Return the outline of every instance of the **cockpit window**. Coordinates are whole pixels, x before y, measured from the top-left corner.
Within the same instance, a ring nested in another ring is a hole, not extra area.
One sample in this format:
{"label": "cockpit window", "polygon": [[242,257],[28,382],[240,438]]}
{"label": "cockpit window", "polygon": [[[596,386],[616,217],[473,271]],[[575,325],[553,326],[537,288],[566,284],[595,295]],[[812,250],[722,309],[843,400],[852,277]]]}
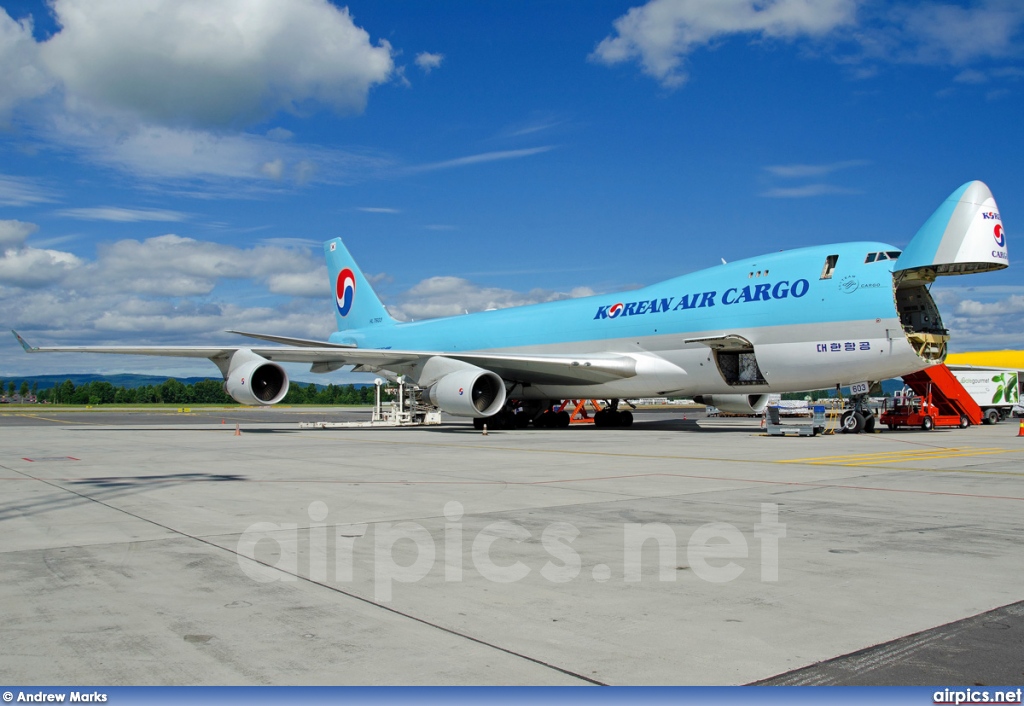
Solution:
{"label": "cockpit window", "polygon": [[868,253],[865,259],[865,263],[877,262],[891,260],[897,260],[902,253],[899,251],[885,251],[883,252]]}

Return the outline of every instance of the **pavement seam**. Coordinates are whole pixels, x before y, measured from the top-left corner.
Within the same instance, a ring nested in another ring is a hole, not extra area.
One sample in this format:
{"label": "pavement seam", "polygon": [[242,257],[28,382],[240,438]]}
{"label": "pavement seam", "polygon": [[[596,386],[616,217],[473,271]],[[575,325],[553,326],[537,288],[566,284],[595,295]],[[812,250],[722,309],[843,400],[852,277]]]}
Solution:
{"label": "pavement seam", "polygon": [[[286,572],[271,564],[251,557],[244,558],[294,577],[298,580],[324,588],[337,594],[342,595],[449,634],[530,662],[597,686],[608,686],[600,681],[516,651],[458,631],[416,616],[331,585],[305,577],[298,573]],[[31,479],[97,504],[175,534],[237,557],[241,556],[237,552],[196,535],[189,534],[76,491],[16,469],[9,469]]]}

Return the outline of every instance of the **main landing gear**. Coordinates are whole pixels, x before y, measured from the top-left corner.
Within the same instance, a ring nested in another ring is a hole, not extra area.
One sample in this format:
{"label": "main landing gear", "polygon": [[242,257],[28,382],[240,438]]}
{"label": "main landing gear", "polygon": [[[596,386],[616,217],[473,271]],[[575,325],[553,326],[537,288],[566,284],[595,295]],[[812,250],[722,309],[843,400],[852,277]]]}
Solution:
{"label": "main landing gear", "polygon": [[630,427],[633,423],[633,415],[631,411],[618,409],[619,400],[611,400],[611,404],[594,414],[593,420],[594,426],[603,428],[612,427]]}
{"label": "main landing gear", "polygon": [[[531,423],[535,428],[552,429],[568,428],[573,423],[572,414],[563,407],[567,406],[557,401],[550,401],[546,403],[528,403],[512,400],[497,414],[489,417],[473,419],[474,429],[482,430],[486,424],[487,430],[508,430],[528,428]],[[619,410],[619,399],[609,400],[608,405],[594,413],[592,420],[594,426],[603,428],[630,427],[633,423],[633,413],[627,410]],[[575,420],[575,424],[587,421],[585,418]]]}

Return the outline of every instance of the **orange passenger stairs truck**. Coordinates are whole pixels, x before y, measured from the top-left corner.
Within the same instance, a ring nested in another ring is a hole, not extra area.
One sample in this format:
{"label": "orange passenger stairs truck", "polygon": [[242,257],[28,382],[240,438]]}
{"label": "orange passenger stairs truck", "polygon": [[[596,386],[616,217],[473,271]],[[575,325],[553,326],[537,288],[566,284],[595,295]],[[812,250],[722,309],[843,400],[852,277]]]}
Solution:
{"label": "orange passenger stairs truck", "polygon": [[902,426],[919,427],[928,431],[937,426],[950,426],[963,428],[981,423],[983,415],[980,407],[945,365],[936,365],[903,377],[904,382],[916,395],[893,398],[893,406],[889,406],[888,401],[879,420],[890,429],[897,429]]}

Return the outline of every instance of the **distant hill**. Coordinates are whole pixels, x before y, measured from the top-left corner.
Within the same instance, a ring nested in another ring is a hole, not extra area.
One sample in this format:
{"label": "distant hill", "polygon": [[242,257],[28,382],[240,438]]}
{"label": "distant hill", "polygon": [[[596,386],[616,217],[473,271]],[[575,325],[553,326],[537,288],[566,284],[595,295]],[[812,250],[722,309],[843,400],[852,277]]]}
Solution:
{"label": "distant hill", "polygon": [[[117,387],[132,388],[161,385],[169,376],[160,376],[129,374],[99,375],[93,374],[67,374],[65,375],[44,375],[3,378],[4,385],[12,380],[19,385],[24,379],[30,386],[36,382],[39,390],[49,389],[70,379],[76,387],[95,381],[106,381]],[[883,394],[891,395],[903,388],[903,381],[899,379],[882,381]],[[213,376],[203,377],[173,378],[184,384],[191,385],[204,380],[217,378]],[[308,386],[311,382],[296,380],[292,380],[292,385]],[[356,388],[369,387],[368,383],[342,383],[352,385]],[[314,383],[319,391],[327,386],[323,384]],[[849,388],[843,388],[844,397],[849,395]]]}
{"label": "distant hill", "polygon": [[[2,378],[5,385],[13,380],[19,387],[23,380],[30,385],[36,383],[39,390],[45,390],[60,384],[69,379],[76,387],[96,381],[106,381],[117,387],[132,389],[145,386],[157,386],[174,376],[161,376],[130,374],[115,374],[109,375],[87,374],[66,374],[58,375],[16,376]],[[173,378],[186,385],[190,385],[209,379],[219,379],[215,376],[191,377]],[[292,380],[292,385],[309,386],[309,382]],[[366,387],[366,383],[352,383],[355,388]],[[327,385],[314,383],[318,389],[323,389]]]}

